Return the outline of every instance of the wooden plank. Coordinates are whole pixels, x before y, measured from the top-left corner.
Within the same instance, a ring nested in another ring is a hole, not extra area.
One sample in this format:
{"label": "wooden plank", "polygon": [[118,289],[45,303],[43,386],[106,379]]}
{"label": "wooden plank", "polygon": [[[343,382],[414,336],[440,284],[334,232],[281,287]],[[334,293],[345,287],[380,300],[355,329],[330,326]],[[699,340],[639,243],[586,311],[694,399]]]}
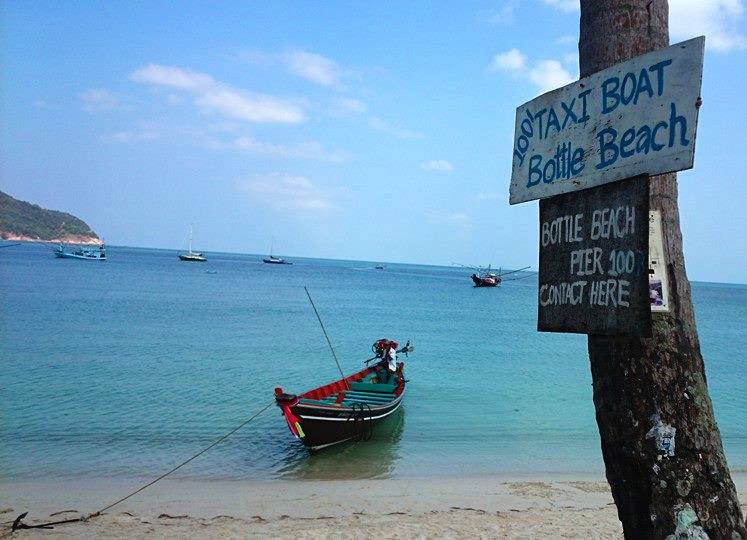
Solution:
{"label": "wooden plank", "polygon": [[650,335],[651,318],[648,279],[649,201],[647,176],[641,176],[589,190],[581,198],[573,192],[540,201],[540,251],[538,317],[538,330],[606,335]]}
{"label": "wooden plank", "polygon": [[691,168],[693,164],[703,65],[704,38],[700,37],[637,57],[545,94],[517,108],[516,117],[510,197],[511,204],[573,192],[643,174],[659,174]]}

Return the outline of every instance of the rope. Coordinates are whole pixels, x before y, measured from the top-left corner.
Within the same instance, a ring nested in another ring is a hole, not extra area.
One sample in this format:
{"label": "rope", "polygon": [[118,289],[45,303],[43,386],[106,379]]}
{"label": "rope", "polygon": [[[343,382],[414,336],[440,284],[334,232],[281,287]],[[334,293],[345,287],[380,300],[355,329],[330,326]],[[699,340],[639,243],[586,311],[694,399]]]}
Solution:
{"label": "rope", "polygon": [[18,516],[12,526],[12,530],[27,528],[51,528],[55,525],[78,522],[83,522],[99,516],[104,512],[121,503],[133,496],[141,492],[181,468],[208,451],[241,429],[268,409],[275,402],[272,401],[246,420],[233,429],[216,440],[211,444],[186,460],[182,462],[168,471],[129,494],[91,514],[77,518],[32,525],[23,524],[21,521],[27,514],[27,512]]}
{"label": "rope", "polygon": [[306,286],[303,287],[306,293],[314,311],[322,329],[339,371],[342,379],[348,389],[350,388],[339,362],[332,344],[322,321],[316,307]]}
{"label": "rope", "polygon": [[[362,402],[354,402],[351,407],[351,410],[345,422],[353,421],[354,439],[357,442],[364,442],[369,440],[372,438],[373,428],[370,421],[372,416],[372,412],[369,404]],[[369,422],[366,424],[366,409],[368,409],[368,414]]]}

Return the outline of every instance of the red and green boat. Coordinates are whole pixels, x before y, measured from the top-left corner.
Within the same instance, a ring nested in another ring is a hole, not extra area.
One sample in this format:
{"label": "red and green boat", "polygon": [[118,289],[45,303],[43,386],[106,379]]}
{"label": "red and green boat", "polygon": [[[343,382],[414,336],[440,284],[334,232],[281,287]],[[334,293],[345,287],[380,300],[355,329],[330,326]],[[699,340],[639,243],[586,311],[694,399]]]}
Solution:
{"label": "red and green boat", "polygon": [[[396,412],[402,404],[407,382],[404,376],[404,362],[398,362],[396,372],[389,374],[381,362],[375,366],[367,367],[354,374],[297,395],[285,393],[282,388],[275,388],[275,398],[292,434],[311,450],[317,450],[347,441],[363,441],[370,438],[375,426]],[[408,344],[398,352],[408,353],[413,350]],[[366,362],[382,358],[378,355]]]}

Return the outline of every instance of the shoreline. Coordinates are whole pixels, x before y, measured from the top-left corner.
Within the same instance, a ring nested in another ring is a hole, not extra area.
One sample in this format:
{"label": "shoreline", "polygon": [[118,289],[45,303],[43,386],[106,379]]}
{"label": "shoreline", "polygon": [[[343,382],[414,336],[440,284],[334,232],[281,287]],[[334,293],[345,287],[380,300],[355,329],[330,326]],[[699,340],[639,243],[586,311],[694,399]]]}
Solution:
{"label": "shoreline", "polygon": [[[322,538],[330,535],[352,537],[437,536],[474,535],[507,537],[539,535],[581,537],[620,538],[622,532],[608,486],[604,478],[585,476],[525,476],[396,478],[367,480],[217,480],[165,479],[91,521],[60,526],[51,531],[24,531],[24,534],[87,537],[131,537],[154,533],[160,536],[192,536],[209,537],[260,536]],[[0,516],[5,534],[18,513],[30,511],[25,523],[37,523],[51,519],[67,519],[89,514],[107,505],[140,486],[140,481],[119,479],[3,482],[0,488]],[[733,476],[743,510],[747,509],[747,475],[737,474]]]}
{"label": "shoreline", "polygon": [[82,235],[66,235],[62,237],[53,239],[46,239],[34,238],[27,236],[14,233],[0,231],[0,237],[3,241],[14,242],[40,243],[49,244],[67,244],[90,245],[99,245],[103,243],[103,241],[97,237],[94,237]]}

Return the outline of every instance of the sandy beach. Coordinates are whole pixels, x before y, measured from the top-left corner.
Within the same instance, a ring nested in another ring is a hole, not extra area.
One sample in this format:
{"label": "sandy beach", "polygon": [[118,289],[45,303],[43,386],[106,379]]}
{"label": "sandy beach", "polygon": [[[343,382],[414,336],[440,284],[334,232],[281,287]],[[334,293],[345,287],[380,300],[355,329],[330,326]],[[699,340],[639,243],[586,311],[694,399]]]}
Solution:
{"label": "sandy beach", "polygon": [[[165,480],[90,522],[59,526],[53,530],[22,531],[17,537],[49,536],[99,538],[156,536],[161,537],[397,538],[426,537],[466,537],[533,538],[538,536],[560,538],[622,538],[622,532],[607,484],[600,478],[507,479],[482,477],[478,478],[450,478],[305,481],[269,481],[265,482]],[[133,482],[103,480],[95,482],[31,483],[5,483],[2,487],[0,514],[5,534],[17,514],[29,510],[28,523],[70,518],[90,512],[116,499],[137,484]],[[747,477],[741,475],[736,478],[743,509],[747,500]]]}

